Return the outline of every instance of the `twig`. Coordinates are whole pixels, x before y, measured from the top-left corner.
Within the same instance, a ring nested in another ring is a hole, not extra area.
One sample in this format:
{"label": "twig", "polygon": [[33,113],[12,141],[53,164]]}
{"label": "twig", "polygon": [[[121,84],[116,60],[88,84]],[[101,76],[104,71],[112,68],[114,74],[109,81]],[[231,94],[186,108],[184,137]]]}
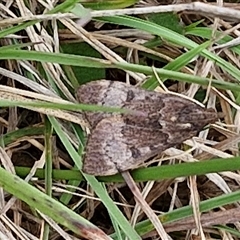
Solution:
{"label": "twig", "polygon": [[[238,10],[227,7],[222,7],[204,3],[198,2],[193,2],[195,3],[184,4],[166,5],[147,7],[132,8],[122,9],[91,11],[91,17],[121,16],[122,15],[134,15],[154,13],[173,12],[177,12],[188,11],[193,12],[204,15],[208,15],[212,17],[220,17],[224,19],[240,20],[240,11]],[[55,14],[47,14],[41,15],[27,16],[16,18],[11,18],[5,19],[0,21],[0,26],[6,26],[22,22],[33,20],[37,20],[41,21],[41,20],[64,19],[79,19],[79,17],[74,14],[70,13],[59,13]]]}

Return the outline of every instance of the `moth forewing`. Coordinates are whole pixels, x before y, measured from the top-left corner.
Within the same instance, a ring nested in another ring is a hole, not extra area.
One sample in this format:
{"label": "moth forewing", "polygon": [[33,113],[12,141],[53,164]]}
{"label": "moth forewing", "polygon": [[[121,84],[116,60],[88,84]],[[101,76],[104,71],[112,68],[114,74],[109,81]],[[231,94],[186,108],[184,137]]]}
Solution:
{"label": "moth forewing", "polygon": [[[92,128],[91,133],[87,142],[83,169],[86,173],[94,175],[111,175],[118,172],[138,167],[143,162],[157,154],[194,136],[207,125],[216,121],[218,117],[216,112],[212,109],[207,109],[192,101],[174,94],[167,94],[150,91],[139,88],[120,82],[116,82],[105,80],[99,80],[82,85],[77,92],[77,98],[81,103],[90,104],[96,104],[105,106],[125,108],[131,110],[129,114],[94,112],[85,112],[86,117]],[[136,112],[141,113],[137,115]]]}

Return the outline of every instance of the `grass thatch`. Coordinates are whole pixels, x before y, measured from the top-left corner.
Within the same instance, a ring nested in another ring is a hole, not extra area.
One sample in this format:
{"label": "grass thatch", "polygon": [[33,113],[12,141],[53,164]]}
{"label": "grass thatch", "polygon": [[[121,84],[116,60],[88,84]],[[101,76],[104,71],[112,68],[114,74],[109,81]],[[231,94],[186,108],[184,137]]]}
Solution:
{"label": "grass thatch", "polygon": [[82,116],[82,110],[97,111],[118,111],[120,110],[78,104],[75,98],[75,92],[78,86],[92,80],[103,79],[126,81],[150,90],[171,91],[188,96],[219,112],[219,121],[200,133],[198,137],[188,140],[181,146],[169,149],[154,159],[154,164],[144,168],[133,170],[132,174],[151,208],[158,213],[166,232],[174,239],[188,239],[195,237],[201,239],[239,239],[239,208],[240,194],[238,190],[240,181],[239,136],[240,65],[239,60],[240,48],[238,44],[240,11],[238,4],[226,3],[223,8],[219,5],[198,3],[167,5],[158,5],[158,1],[110,0],[93,2],[72,0],[60,1],[43,1],[37,0],[27,1],[19,0],[15,1],[3,0],[0,4],[0,59],[2,59],[0,67],[1,80],[0,89],[1,120],[0,175],[0,239],[96,239],[145,239],[159,239],[153,227],[135,202],[132,194],[128,189],[120,175],[96,178],[82,173],[81,157],[84,152],[85,136],[89,126]]}

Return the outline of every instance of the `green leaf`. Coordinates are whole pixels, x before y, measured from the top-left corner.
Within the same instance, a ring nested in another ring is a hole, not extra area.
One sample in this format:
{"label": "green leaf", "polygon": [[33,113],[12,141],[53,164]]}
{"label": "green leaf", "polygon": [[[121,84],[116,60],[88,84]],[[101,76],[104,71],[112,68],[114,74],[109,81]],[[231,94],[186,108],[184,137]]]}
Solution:
{"label": "green leaf", "polygon": [[[92,80],[103,79],[105,79],[106,75],[105,74],[105,69],[99,68],[92,68],[90,72],[88,67],[72,66],[74,67],[71,67],[76,78],[79,84],[83,84]],[[73,54],[81,56],[87,56],[92,57],[101,58],[101,56],[98,51],[97,51],[86,43],[82,42],[83,43],[69,43],[61,44],[61,46],[63,53]],[[68,69],[64,68],[66,73],[67,74]]]}
{"label": "green leaf", "polygon": [[130,6],[138,2],[138,0],[100,0],[102,1],[96,0],[81,0],[79,1],[84,7],[96,10],[103,10],[118,9],[125,8]]}
{"label": "green leaf", "polygon": [[180,20],[177,14],[176,13],[168,12],[166,13],[160,13],[148,14],[147,17],[148,20],[154,23],[169,29],[180,34],[182,34],[184,30],[183,26],[180,24]]}

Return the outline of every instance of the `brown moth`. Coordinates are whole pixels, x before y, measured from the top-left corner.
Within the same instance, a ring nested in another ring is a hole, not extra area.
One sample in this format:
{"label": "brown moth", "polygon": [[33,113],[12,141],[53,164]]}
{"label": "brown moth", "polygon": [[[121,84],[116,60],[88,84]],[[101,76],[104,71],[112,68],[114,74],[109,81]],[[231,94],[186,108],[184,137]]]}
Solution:
{"label": "brown moth", "polygon": [[146,90],[125,84],[121,82],[116,82],[105,80],[98,80],[86,84],[79,87],[77,91],[77,99],[82,103],[125,108],[143,114],[126,114],[114,113],[92,112],[85,112],[86,119],[88,120],[92,128],[91,133],[88,139],[85,151],[83,169],[85,173],[98,176],[111,175],[131,169],[136,168],[145,161],[171,147],[181,143],[186,140],[194,136],[207,125],[216,121],[218,117],[214,109],[206,109],[195,103],[182,97],[174,95],[155,92]]}

